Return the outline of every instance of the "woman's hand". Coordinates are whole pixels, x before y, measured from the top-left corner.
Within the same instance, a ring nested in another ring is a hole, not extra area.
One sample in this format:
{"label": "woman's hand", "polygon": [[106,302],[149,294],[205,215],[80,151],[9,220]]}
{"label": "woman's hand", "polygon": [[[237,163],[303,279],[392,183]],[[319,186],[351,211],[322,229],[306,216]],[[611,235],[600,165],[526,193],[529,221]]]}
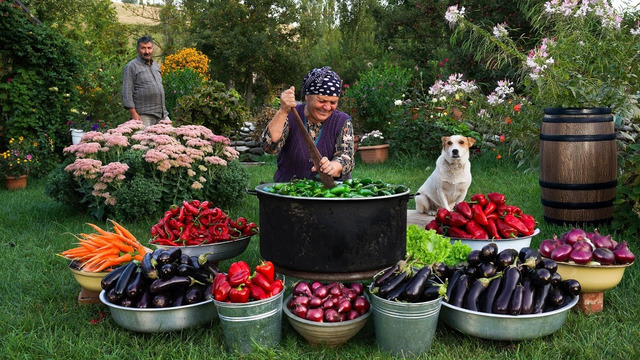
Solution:
{"label": "woman's hand", "polygon": [[[323,157],[320,161],[320,172],[324,173],[333,177],[340,177],[342,174],[342,166],[339,162],[335,161],[329,161],[327,157]],[[314,165],[311,170],[315,173],[317,171]]]}
{"label": "woman's hand", "polygon": [[291,110],[292,108],[296,106],[295,93],[295,87],[291,86],[290,88],[282,92],[280,98],[281,101],[280,106],[280,110],[285,112],[287,115]]}

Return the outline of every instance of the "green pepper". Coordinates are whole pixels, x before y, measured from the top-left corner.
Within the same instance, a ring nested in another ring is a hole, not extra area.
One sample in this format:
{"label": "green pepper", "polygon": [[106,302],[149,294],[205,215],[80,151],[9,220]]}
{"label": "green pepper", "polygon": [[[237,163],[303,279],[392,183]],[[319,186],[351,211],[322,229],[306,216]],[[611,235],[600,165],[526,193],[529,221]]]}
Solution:
{"label": "green pepper", "polygon": [[363,188],[363,189],[358,190],[357,194],[362,196],[369,197],[376,196],[376,193],[373,191],[372,190]]}
{"label": "green pepper", "polygon": [[369,178],[363,178],[365,179],[361,179],[360,181],[363,185],[367,185],[373,183],[373,180]]}
{"label": "green pepper", "polygon": [[349,189],[348,185],[341,184],[332,188],[330,191],[332,194],[339,195],[345,193],[349,191]]}
{"label": "green pepper", "polygon": [[397,185],[394,190],[396,194],[402,193],[407,191],[410,189],[407,186],[403,185]]}
{"label": "green pepper", "polygon": [[324,194],[323,197],[326,198],[334,198],[338,197],[334,194],[330,192],[328,192]]}
{"label": "green pepper", "polygon": [[273,187],[276,191],[281,189],[285,184],[286,183],[277,183],[273,185]]}

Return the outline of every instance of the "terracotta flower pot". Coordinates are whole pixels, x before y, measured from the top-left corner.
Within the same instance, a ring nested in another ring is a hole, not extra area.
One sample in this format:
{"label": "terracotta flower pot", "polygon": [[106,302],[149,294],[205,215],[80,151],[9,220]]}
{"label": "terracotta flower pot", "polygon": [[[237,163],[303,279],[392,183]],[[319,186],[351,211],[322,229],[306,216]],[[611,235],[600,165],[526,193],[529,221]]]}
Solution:
{"label": "terracotta flower pot", "polygon": [[358,146],[358,152],[360,152],[361,159],[364,163],[373,164],[379,163],[383,163],[387,160],[388,156],[389,144],[382,144],[384,145],[368,146]]}
{"label": "terracotta flower pot", "polygon": [[18,177],[8,176],[6,178],[6,188],[9,190],[16,190],[24,188],[26,188],[27,182],[27,175],[25,174],[26,175],[16,176]]}

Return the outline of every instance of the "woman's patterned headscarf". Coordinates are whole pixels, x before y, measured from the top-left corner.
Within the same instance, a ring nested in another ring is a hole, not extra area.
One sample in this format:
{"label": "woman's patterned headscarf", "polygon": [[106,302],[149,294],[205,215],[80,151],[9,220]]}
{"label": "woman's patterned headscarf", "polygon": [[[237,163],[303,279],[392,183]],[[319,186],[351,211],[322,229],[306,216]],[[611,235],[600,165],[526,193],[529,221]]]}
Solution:
{"label": "woman's patterned headscarf", "polygon": [[333,71],[332,72],[330,67],[326,66],[321,68],[315,68],[308,73],[304,78],[302,84],[301,91],[302,98],[306,95],[318,95],[335,96],[339,97],[341,92],[342,82],[338,74]]}

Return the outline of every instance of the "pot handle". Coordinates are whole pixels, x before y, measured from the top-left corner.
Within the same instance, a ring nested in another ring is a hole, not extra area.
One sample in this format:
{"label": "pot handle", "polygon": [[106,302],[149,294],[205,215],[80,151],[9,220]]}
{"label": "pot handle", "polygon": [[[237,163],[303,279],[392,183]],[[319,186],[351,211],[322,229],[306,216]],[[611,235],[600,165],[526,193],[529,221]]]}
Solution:
{"label": "pot handle", "polygon": [[245,191],[246,193],[250,195],[257,196],[257,191],[256,191],[253,189],[246,188]]}

